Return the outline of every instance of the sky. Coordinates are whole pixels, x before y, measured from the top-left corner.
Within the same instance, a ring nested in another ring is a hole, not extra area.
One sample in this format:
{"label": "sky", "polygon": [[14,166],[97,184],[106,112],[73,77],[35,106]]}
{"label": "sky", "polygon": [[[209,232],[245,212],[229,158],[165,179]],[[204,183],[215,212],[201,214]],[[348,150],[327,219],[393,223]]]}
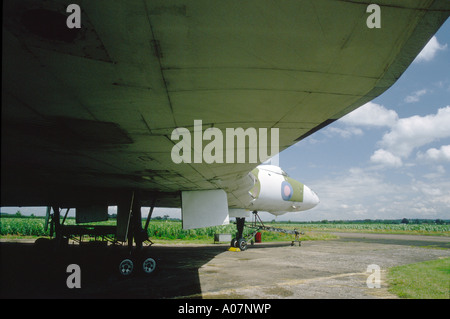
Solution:
{"label": "sky", "polygon": [[[447,21],[434,36],[397,82],[382,95],[323,129],[315,133],[280,153],[279,158],[280,166],[293,178],[307,185],[317,193],[321,201],[318,206],[308,211],[275,216],[265,213],[260,214],[263,220],[296,221],[383,219],[419,218],[432,219],[450,219],[450,21]],[[45,208],[32,208],[2,207],[2,212],[14,213],[19,209],[23,214],[45,215]],[[168,216],[181,219],[180,209],[155,208],[153,216]],[[147,214],[149,208],[143,208],[143,217]]]}
{"label": "sky", "polygon": [[447,21],[434,36],[397,82],[380,96],[330,125],[280,153],[280,166],[292,177],[306,184],[317,193],[321,201],[317,207],[309,211],[283,215],[279,220],[299,220],[303,221],[322,220],[421,218],[434,219],[450,219],[450,21]]}

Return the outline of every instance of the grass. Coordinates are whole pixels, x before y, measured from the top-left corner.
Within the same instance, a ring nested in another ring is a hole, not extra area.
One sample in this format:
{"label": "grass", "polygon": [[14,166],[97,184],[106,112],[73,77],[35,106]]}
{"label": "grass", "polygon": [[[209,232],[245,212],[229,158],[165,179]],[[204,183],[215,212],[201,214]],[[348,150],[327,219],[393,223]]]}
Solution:
{"label": "grass", "polygon": [[[422,235],[445,236],[450,236],[450,225],[415,224],[394,224],[372,223],[361,223],[323,224],[306,223],[304,224],[300,224],[296,227],[300,228],[305,231],[319,231],[342,232],[376,233],[387,234]],[[276,224],[282,227],[293,227],[289,224]]]}
{"label": "grass", "polygon": [[389,291],[397,295],[401,298],[414,299],[450,299],[450,258],[444,258],[442,259],[434,260],[390,268],[387,275],[387,279],[390,286]]}
{"label": "grass", "polygon": [[[236,224],[231,224],[227,225],[186,230],[182,228],[182,224],[180,221],[164,220],[154,220],[149,224],[148,233],[150,238],[153,242],[160,243],[212,243],[214,240],[214,234],[219,233],[226,233],[235,235],[236,231]],[[40,217],[29,218],[17,217],[10,217],[6,218],[0,218],[0,237],[7,238],[28,238],[48,236],[50,231],[44,231],[44,218]],[[262,242],[285,241],[290,241],[294,239],[294,235],[262,231]],[[301,241],[314,240],[324,240],[338,238],[332,234],[322,233],[311,231],[301,236]],[[295,228],[301,230],[301,225],[275,224],[276,227],[291,229]],[[113,219],[105,222],[93,223],[91,224],[110,225],[115,225],[116,221]],[[72,218],[68,218],[65,223],[67,225],[74,225],[76,221]],[[246,228],[244,233],[245,235],[254,231],[254,230]]]}
{"label": "grass", "polygon": [[[279,228],[294,229],[306,232],[301,237],[301,241],[334,239],[338,237],[327,232],[337,232],[341,231],[348,232],[412,234],[429,235],[450,236],[450,225],[416,224],[394,224],[372,223],[342,223],[336,224],[284,222],[279,223],[267,222],[265,226],[271,226]],[[234,235],[237,227],[233,224],[228,225],[188,230],[183,230],[181,221],[167,220],[152,220],[149,226],[148,231],[150,239],[155,242],[161,242],[172,241],[190,243],[209,243],[213,242],[215,233],[226,233]],[[6,237],[33,236],[37,237],[48,236],[48,232],[44,231],[44,217],[2,217],[0,220],[0,237]],[[292,241],[295,236],[287,234],[268,232],[263,231],[262,237],[263,242],[280,241]],[[115,225],[115,218],[108,221],[92,224],[111,225]],[[65,225],[75,225],[75,219],[73,218],[67,218]],[[247,229],[247,233],[253,230]]]}

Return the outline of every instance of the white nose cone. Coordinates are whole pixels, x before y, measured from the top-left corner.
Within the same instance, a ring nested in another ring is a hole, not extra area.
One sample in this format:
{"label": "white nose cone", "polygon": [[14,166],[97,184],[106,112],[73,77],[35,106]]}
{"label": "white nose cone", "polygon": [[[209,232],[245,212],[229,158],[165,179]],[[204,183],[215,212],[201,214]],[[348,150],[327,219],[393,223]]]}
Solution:
{"label": "white nose cone", "polygon": [[319,198],[315,192],[305,185],[304,184],[303,203],[306,209],[310,209],[318,205],[320,201]]}

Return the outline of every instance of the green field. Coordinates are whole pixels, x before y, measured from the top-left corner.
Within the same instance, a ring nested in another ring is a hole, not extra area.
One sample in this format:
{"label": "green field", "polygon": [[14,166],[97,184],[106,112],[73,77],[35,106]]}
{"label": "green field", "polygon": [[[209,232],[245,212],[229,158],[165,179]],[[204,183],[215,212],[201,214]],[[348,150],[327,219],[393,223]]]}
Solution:
{"label": "green field", "polygon": [[[448,224],[441,225],[435,224],[413,224],[391,223],[388,224],[384,223],[323,223],[306,223],[300,224],[302,229],[309,231],[325,231],[358,232],[401,234],[446,236],[450,236],[450,225]],[[292,224],[286,224],[287,228]]]}
{"label": "green field", "polygon": [[415,299],[450,299],[450,258],[443,258],[445,259],[440,259],[394,267],[390,268],[388,272],[387,277],[390,286],[389,291],[397,295],[402,298]]}
{"label": "green field", "polygon": [[[380,223],[368,222],[349,223],[333,222],[322,223],[272,222],[267,222],[266,225],[280,228],[291,229],[295,229],[306,232],[301,240],[323,240],[337,237],[327,232],[361,232],[384,233],[412,234],[450,236],[450,224],[439,225],[430,223],[424,224]],[[165,220],[157,219],[150,222],[148,230],[149,237],[153,240],[188,241],[210,242],[214,240],[214,234],[219,233],[226,233],[235,234],[237,227],[233,224],[222,226],[210,227],[188,230],[183,230],[181,221],[175,220]],[[49,232],[44,231],[44,217],[26,217],[2,216],[0,219],[0,236],[30,236],[35,237],[48,236]],[[263,241],[289,241],[293,239],[293,235],[266,232],[263,232]],[[110,221],[92,224],[111,225],[115,225],[115,219],[108,220]],[[75,218],[68,218],[64,224],[71,225],[75,224]],[[248,232],[252,231],[246,228]]]}
{"label": "green field", "polygon": [[[181,221],[165,220],[155,220],[150,222],[148,229],[149,238],[155,242],[175,241],[191,243],[195,242],[202,243],[210,243],[214,241],[214,234],[221,233],[236,234],[236,224],[231,224],[227,225],[186,230],[182,229],[182,225]],[[40,217],[30,217],[24,218],[8,217],[6,218],[0,218],[0,236],[5,237],[38,237],[49,236],[49,231],[44,231],[44,225],[45,219]],[[293,240],[293,235],[264,232],[263,237],[263,241],[288,241]],[[307,234],[302,236],[302,240],[323,240],[337,237],[329,234]],[[112,219],[108,221],[88,224],[91,225],[115,225],[116,221]],[[65,223],[67,225],[75,225],[75,218],[68,218]],[[289,224],[289,229],[300,229],[299,224],[295,227]],[[245,234],[252,232],[252,230],[246,228]],[[276,227],[282,227],[282,224],[277,224]]]}

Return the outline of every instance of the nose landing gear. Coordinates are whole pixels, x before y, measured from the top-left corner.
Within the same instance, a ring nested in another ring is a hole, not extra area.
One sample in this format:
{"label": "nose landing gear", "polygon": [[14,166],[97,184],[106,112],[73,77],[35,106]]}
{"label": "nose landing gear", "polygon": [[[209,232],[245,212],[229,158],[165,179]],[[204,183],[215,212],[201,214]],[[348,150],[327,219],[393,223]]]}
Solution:
{"label": "nose landing gear", "polygon": [[258,232],[262,230],[274,232],[285,233],[295,235],[295,239],[291,242],[291,246],[294,246],[297,241],[300,248],[301,244],[300,235],[304,235],[304,232],[300,232],[296,230],[291,230],[266,226],[265,226],[258,214],[257,211],[253,211],[254,216],[254,220],[249,227],[255,229],[255,231],[248,235],[244,237],[243,232],[245,224],[245,218],[236,218],[237,232],[236,237],[232,239],[231,243],[231,247],[239,248],[242,252],[248,248],[248,244],[249,240],[253,246],[254,241],[253,239]]}

